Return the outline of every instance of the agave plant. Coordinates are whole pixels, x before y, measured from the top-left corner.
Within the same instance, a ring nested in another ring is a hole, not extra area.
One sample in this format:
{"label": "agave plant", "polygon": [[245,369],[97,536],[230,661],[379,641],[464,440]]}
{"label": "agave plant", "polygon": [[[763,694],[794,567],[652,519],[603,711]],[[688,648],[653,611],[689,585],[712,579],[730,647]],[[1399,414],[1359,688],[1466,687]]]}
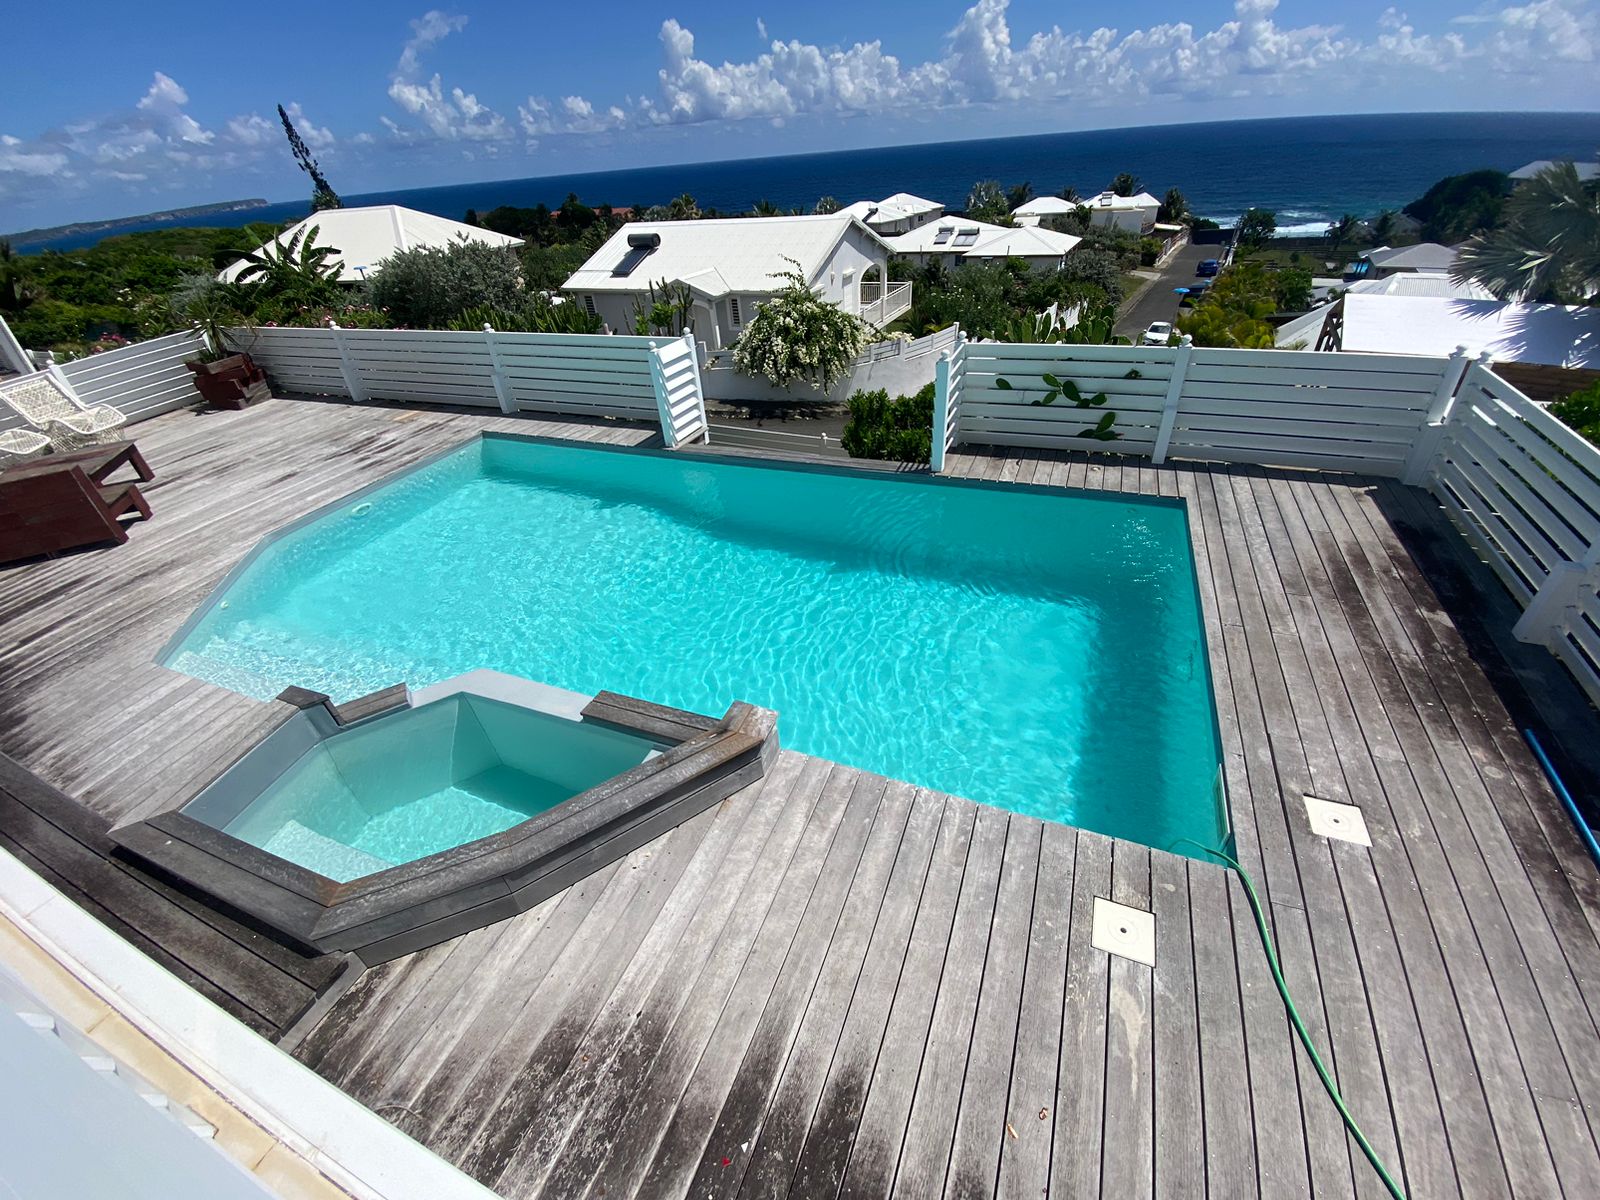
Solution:
{"label": "agave plant", "polygon": [[1468,240],[1461,248],[1450,275],[1458,282],[1478,282],[1502,299],[1591,304],[1600,301],[1600,181],[1581,181],[1572,162],[1556,162],[1519,185],[1506,202],[1502,225]]}

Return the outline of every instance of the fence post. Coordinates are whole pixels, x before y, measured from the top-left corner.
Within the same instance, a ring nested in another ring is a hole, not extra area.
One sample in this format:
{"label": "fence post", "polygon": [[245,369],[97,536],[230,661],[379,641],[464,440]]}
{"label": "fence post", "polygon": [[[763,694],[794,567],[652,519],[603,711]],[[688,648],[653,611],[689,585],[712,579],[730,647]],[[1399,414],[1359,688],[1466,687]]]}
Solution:
{"label": "fence post", "polygon": [[1539,588],[1512,628],[1513,636],[1519,641],[1543,646],[1555,653],[1566,632],[1568,623],[1567,614],[1579,605],[1584,590],[1593,591],[1597,588],[1597,567],[1600,563],[1600,541],[1589,546],[1581,561],[1559,563]]}
{"label": "fence post", "polygon": [[1459,344],[1455,351],[1446,359],[1428,411],[1402,469],[1401,481],[1408,486],[1426,486],[1434,468],[1447,426],[1454,414],[1455,401],[1469,364],[1467,347]]}
{"label": "fence post", "polygon": [[504,414],[513,414],[518,411],[513,383],[505,376],[498,351],[495,332],[490,323],[485,322],[482,327],[491,362],[492,381],[500,409]]}
{"label": "fence post", "polygon": [[1181,338],[1172,366],[1172,372],[1163,405],[1161,420],[1152,450],[1152,464],[1159,465],[1164,464],[1173,431],[1183,388],[1193,351],[1192,336],[1185,334]]}
{"label": "fence post", "polygon": [[930,468],[933,473],[938,474],[944,470],[949,422],[951,360],[952,351],[947,351],[941,354],[935,365],[935,388],[930,450]]}
{"label": "fence post", "polygon": [[341,373],[352,400],[358,403],[364,403],[368,398],[360,379],[359,368],[349,355],[344,332],[335,321],[330,319],[329,327],[332,332],[339,355]]}

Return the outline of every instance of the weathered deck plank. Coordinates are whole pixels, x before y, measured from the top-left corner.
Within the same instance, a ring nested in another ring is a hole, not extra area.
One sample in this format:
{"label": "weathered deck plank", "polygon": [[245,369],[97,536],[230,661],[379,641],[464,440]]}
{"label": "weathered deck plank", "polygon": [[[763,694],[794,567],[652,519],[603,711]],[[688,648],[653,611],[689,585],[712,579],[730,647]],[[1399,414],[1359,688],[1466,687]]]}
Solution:
{"label": "weathered deck plank", "polygon": [[[378,1112],[513,1197],[686,1196],[1378,1196],[1378,1182],[1347,1140],[1287,1025],[1239,885],[1215,865],[1001,813],[784,751],[767,779],[524,915],[371,971],[335,1005],[296,1053]],[[1519,733],[1542,705],[1507,688],[1534,687],[1550,664],[1453,623],[1450,608],[1476,596],[1503,623],[1512,610],[1422,492],[1348,477],[963,446],[950,473],[1001,482],[1179,496],[1187,501],[1238,852],[1263,891],[1291,987],[1355,1112],[1412,1194],[1537,1197],[1585,1194],[1600,1166],[1600,884]],[[135,431],[156,470],[154,517],[114,552],[66,556],[0,571],[0,749],[84,803],[102,823],[179,804],[281,715],[277,709],[156,667],[153,656],[202,596],[261,535],[304,512],[490,427],[624,444],[652,436],[638,427],[276,400],[238,415],[160,417]],[[310,970],[279,953],[265,979],[249,974],[248,931],[188,911],[183,936],[216,947],[207,968],[265,1008],[284,1005]],[[1154,910],[1157,968],[1108,957],[1089,942],[1097,895]],[[167,926],[142,928],[111,891],[91,896],[67,848],[30,861],[153,955]],[[1300,800],[1305,792],[1360,806],[1372,836],[1371,850],[1312,836]],[[1558,713],[1551,739],[1594,738],[1600,726],[1589,711]],[[13,829],[52,833],[13,811]]]}

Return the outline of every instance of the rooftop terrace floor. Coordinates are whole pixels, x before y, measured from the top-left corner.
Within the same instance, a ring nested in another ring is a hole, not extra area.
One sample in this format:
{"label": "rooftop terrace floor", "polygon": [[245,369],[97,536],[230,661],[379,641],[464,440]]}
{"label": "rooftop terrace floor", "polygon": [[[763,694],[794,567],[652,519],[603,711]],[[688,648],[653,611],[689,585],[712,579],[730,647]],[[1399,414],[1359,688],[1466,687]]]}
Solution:
{"label": "rooftop terrace floor", "polygon": [[[1382,1188],[1344,1131],[1287,1025],[1239,883],[1219,867],[986,807],[787,751],[767,778],[524,915],[368,971],[296,1049],[305,1063],[506,1196],[1270,1196],[1377,1196]],[[1184,496],[1189,507],[1240,858],[1262,888],[1292,990],[1362,1126],[1414,1196],[1589,1196],[1600,1173],[1599,881],[1507,709],[1552,711],[1559,737],[1600,743],[1592,714],[1536,656],[1498,648],[1474,620],[1463,637],[1445,603],[1494,607],[1494,583],[1463,552],[1425,495],[1388,482],[1249,468],[1135,464],[1028,453],[954,455],[954,474]],[[147,491],[156,515],[123,547],[0,570],[0,750],[117,823],[176,807],[277,720],[279,709],[155,667],[152,657],[203,596],[262,533],[486,427],[630,443],[651,435],[629,427],[276,399],[242,414],[171,414],[132,429],[159,478]],[[1155,969],[1093,949],[1089,921],[1097,895],[1155,911]],[[1328,841],[1309,832],[1304,794],[1360,805],[1373,846]]]}

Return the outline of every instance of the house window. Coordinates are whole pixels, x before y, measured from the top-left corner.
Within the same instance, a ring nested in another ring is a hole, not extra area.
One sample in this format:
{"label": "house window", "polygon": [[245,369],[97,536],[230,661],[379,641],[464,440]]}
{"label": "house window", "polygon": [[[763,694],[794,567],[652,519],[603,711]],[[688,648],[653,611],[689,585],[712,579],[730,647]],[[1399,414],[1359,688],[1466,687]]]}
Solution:
{"label": "house window", "polygon": [[585,294],[583,298],[584,306],[587,314],[591,317],[597,316],[597,311],[593,294]]}
{"label": "house window", "polygon": [[743,320],[740,301],[736,295],[729,298],[729,305],[730,321],[733,328],[742,328]]}

